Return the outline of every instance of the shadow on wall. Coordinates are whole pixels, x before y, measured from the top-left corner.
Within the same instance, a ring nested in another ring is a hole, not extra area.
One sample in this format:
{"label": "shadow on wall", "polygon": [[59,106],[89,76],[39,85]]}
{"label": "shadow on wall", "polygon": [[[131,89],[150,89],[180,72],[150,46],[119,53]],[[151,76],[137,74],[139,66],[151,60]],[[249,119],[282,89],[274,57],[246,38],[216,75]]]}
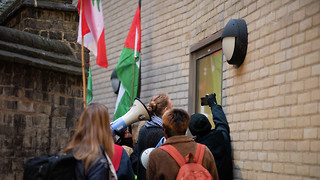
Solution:
{"label": "shadow on wall", "polygon": [[231,140],[231,150],[233,166],[233,179],[236,180],[242,180],[243,178],[241,170],[241,166],[240,168],[239,165],[235,164],[234,159],[234,147],[233,140],[232,136],[230,136]]}

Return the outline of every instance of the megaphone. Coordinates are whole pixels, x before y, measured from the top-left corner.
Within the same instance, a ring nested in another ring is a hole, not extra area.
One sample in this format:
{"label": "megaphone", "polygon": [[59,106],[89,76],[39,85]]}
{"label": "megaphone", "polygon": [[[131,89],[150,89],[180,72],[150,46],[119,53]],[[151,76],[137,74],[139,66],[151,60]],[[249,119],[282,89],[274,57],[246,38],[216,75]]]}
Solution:
{"label": "megaphone", "polygon": [[126,129],[129,125],[138,121],[146,120],[150,120],[150,115],[146,107],[141,101],[139,98],[135,98],[135,100],[133,104],[130,108],[128,112],[126,114],[112,122],[111,124],[111,128],[112,130],[116,130],[117,132],[121,132]]}
{"label": "megaphone", "polygon": [[145,169],[147,168],[147,166],[149,158],[150,153],[156,148],[149,148],[145,150],[144,150],[142,154],[141,155],[140,159],[142,164]]}

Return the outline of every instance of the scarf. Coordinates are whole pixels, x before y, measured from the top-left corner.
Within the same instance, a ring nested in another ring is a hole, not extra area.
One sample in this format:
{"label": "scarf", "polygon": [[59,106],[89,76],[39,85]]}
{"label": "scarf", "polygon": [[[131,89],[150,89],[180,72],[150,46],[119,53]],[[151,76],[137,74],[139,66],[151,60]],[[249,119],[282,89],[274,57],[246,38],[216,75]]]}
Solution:
{"label": "scarf", "polygon": [[151,116],[151,120],[146,122],[145,126],[148,127],[162,127],[162,118],[161,118],[157,116]]}

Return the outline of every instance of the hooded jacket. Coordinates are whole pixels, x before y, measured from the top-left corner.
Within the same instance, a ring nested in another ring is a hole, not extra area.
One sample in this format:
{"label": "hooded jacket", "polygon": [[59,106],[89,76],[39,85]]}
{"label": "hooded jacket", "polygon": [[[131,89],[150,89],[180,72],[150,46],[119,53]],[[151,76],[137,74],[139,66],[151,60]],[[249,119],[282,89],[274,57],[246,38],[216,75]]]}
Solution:
{"label": "hooded jacket", "polygon": [[192,135],[196,136],[195,141],[202,144],[206,145],[210,150],[214,157],[218,171],[219,177],[220,180],[233,180],[233,172],[232,153],[230,137],[230,131],[228,123],[225,115],[220,105],[215,105],[211,107],[213,117],[213,121],[215,124],[215,129],[211,130],[211,125],[208,119],[204,115],[200,114],[195,114],[191,116],[189,128]]}

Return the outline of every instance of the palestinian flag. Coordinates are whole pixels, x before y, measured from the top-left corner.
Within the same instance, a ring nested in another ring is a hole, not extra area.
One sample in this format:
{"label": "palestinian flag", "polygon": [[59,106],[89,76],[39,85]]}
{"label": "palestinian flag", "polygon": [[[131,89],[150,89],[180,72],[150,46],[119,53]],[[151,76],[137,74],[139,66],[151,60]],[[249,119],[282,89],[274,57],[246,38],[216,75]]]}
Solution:
{"label": "palestinian flag", "polygon": [[133,21],[126,40],[120,59],[116,68],[116,72],[117,76],[121,83],[118,95],[115,109],[114,120],[118,119],[120,117],[126,113],[130,108],[134,101],[137,96],[138,89],[139,85],[140,58],[141,42],[141,31],[140,10],[140,6],[138,5]]}

